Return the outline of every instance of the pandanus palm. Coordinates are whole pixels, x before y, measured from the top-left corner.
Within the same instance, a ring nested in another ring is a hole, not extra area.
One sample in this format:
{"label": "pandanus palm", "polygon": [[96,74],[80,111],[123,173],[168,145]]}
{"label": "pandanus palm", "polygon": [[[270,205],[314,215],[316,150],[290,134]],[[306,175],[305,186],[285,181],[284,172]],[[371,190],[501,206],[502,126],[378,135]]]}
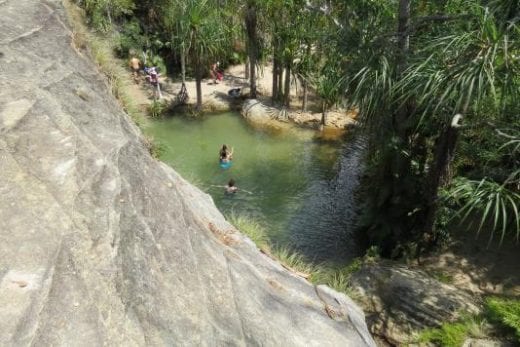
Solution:
{"label": "pandanus palm", "polygon": [[[404,89],[403,99],[413,98],[416,102],[416,107],[423,110],[422,114],[425,124],[427,115],[434,115],[441,128],[427,180],[427,216],[424,231],[432,231],[437,205],[439,186],[449,181],[449,168],[453,158],[460,125],[455,119],[465,117],[467,126],[482,123],[489,115],[482,112],[485,103],[489,112],[498,116],[507,113],[507,109],[512,107],[520,102],[520,82],[518,78],[520,71],[520,62],[518,58],[520,54],[520,28],[514,25],[502,25],[501,20],[490,13],[488,9],[477,7],[475,11],[475,25],[473,30],[443,37],[433,41],[427,49],[432,52],[426,61],[411,66],[405,77],[396,87]],[[508,196],[499,203],[500,209],[495,209],[493,216],[505,218],[505,205],[516,207],[508,202],[513,196],[520,205],[518,194],[510,194],[496,195],[497,199],[501,196]],[[492,185],[479,185],[477,190],[483,191]],[[518,225],[518,214],[516,214],[516,225]],[[501,223],[504,229],[508,223]],[[487,100],[492,100],[489,106]]]}
{"label": "pandanus palm", "polygon": [[165,16],[168,28],[170,28],[173,40],[174,47],[180,49],[181,64],[183,79],[183,83],[185,78],[185,63],[191,65],[195,74],[197,99],[196,107],[199,111],[202,106],[202,89],[201,87],[202,79],[210,64],[215,62],[218,58],[225,50],[231,40],[229,36],[230,32],[226,22],[222,20],[220,8],[217,2],[210,0],[167,0],[165,8],[167,15]]}
{"label": "pandanus palm", "polygon": [[[433,224],[437,210],[439,188],[448,182],[450,177],[450,165],[453,158],[462,119],[467,127],[480,122],[487,116],[483,111],[484,101],[493,100],[492,113],[500,117],[505,108],[518,104],[519,93],[520,51],[519,29],[515,24],[501,25],[501,20],[484,8],[473,6],[467,9],[471,19],[465,17],[463,21],[453,20],[451,30],[433,30],[417,33],[410,44],[414,48],[413,53],[408,53],[407,35],[415,30],[413,20],[404,32],[405,36],[398,35],[399,46],[392,50],[385,50],[376,55],[376,64],[368,65],[349,78],[349,97],[358,106],[366,124],[371,130],[372,161],[379,172],[379,181],[373,179],[372,221],[366,221],[373,226],[375,218],[379,218],[378,228],[393,227],[387,234],[387,246],[391,249],[404,239],[413,240],[436,240]],[[516,195],[502,194],[508,199]]]}

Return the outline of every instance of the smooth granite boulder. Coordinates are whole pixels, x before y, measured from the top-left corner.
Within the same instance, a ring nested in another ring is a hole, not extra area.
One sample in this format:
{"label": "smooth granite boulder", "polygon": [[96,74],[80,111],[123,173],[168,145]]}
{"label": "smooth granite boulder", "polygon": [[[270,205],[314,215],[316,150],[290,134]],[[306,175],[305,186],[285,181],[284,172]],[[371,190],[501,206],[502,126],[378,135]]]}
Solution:
{"label": "smooth granite boulder", "polygon": [[259,252],[251,241],[228,224],[207,195],[185,181],[174,170],[152,158],[143,143],[140,132],[110,94],[107,84],[87,55],[75,49],[62,2],[55,0],[0,0],[0,346],[250,346],[375,346],[364,322],[364,314],[349,298],[326,287],[313,286]]}

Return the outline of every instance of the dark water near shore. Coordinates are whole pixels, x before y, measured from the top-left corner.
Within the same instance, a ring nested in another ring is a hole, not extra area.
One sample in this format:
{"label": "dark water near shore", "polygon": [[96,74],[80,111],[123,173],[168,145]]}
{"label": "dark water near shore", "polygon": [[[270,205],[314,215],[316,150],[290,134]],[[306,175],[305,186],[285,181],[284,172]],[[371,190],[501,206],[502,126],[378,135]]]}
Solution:
{"label": "dark water near shore", "polygon": [[[356,174],[359,170],[359,149],[352,145],[350,152],[341,141],[331,142],[318,139],[315,132],[310,130],[300,130],[293,132],[275,133],[253,129],[237,113],[228,113],[195,119],[184,117],[175,117],[153,122],[146,131],[165,148],[161,159],[169,164],[185,178],[210,194],[218,207],[226,216],[232,213],[246,214],[265,225],[271,243],[290,247],[312,259],[346,261],[360,254],[352,237],[353,201],[352,192],[357,184]],[[226,171],[218,166],[218,152],[223,143],[234,148],[233,166]],[[226,195],[222,187],[231,178],[235,179],[241,191],[233,195]]]}

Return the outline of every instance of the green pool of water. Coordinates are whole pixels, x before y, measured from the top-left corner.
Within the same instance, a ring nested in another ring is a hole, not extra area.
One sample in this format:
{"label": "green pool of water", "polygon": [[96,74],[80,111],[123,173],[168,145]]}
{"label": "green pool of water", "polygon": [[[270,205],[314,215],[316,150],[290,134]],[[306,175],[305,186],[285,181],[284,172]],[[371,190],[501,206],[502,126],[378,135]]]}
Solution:
{"label": "green pool of water", "polygon": [[[330,182],[336,174],[335,166],[341,147],[341,143],[318,141],[313,131],[299,130],[293,133],[274,133],[255,129],[248,125],[236,112],[198,118],[176,117],[152,122],[147,131],[164,149],[161,159],[169,164],[185,178],[210,194],[224,215],[229,215],[232,211],[236,213],[244,213],[261,222],[266,228],[271,242],[286,246],[293,246],[294,234],[306,235],[306,229],[312,229],[314,235],[319,235],[319,227],[331,229],[330,223],[323,223],[319,220],[323,213],[314,211],[323,207],[316,197],[330,188]],[[233,164],[231,168],[226,170],[220,168],[218,160],[219,150],[224,143],[234,148]],[[231,178],[235,179],[237,187],[244,190],[232,195],[224,194],[224,188],[214,186],[224,186]]]}

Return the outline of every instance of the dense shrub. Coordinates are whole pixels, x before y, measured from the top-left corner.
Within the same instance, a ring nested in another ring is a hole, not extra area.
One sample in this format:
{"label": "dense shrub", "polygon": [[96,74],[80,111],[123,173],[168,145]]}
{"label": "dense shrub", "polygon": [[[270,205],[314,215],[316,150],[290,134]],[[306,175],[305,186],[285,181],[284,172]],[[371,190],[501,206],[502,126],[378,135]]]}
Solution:
{"label": "dense shrub", "polygon": [[143,33],[138,21],[134,19],[128,22],[125,22],[121,27],[118,34],[117,41],[116,51],[120,57],[125,58],[132,52],[135,54],[139,54],[143,50],[146,40]]}

